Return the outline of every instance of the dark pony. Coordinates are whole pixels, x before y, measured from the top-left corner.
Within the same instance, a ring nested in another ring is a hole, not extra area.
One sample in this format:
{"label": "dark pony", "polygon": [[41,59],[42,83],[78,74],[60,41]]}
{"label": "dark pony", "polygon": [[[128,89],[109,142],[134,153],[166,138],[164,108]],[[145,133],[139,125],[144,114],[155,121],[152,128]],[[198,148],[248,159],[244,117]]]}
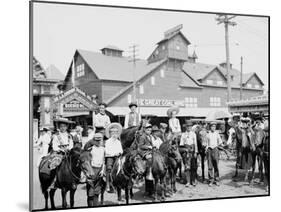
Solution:
{"label": "dark pony", "polygon": [[[39,169],[39,178],[41,186],[42,193],[44,194],[45,200],[45,209],[48,209],[48,197],[50,194],[51,205],[51,209],[55,209],[54,197],[56,189],[59,188],[61,189],[62,201],[62,207],[65,208],[67,207],[66,197],[66,193],[70,190],[70,207],[73,208],[74,206],[74,196],[77,186],[80,182],[81,173],[81,169],[79,165],[79,158],[81,151],[80,147],[75,147],[65,154],[60,165],[56,169],[52,170],[48,174],[41,171],[43,166],[48,162],[48,157],[43,158],[40,164]],[[50,189],[48,192],[48,189],[54,180],[55,178],[55,187]]]}
{"label": "dark pony", "polygon": [[159,150],[165,157],[165,162],[168,168],[168,172],[170,180],[171,189],[172,193],[175,193],[177,191],[176,186],[176,178],[177,170],[181,168],[181,165],[182,159],[178,149],[178,147],[176,144],[172,144],[172,143],[168,141],[161,143]]}
{"label": "dark pony", "polygon": [[121,194],[121,189],[125,190],[125,194],[126,204],[129,204],[129,195],[131,199],[132,197],[133,199],[133,179],[144,174],[146,168],[146,164],[142,159],[142,158],[138,153],[137,151],[132,151],[127,153],[119,158],[115,162],[111,173],[113,182],[112,182],[114,187],[116,188],[118,197],[118,201],[122,201]]}
{"label": "dark pony", "polygon": [[142,134],[143,126],[151,120],[147,119],[142,119],[140,125],[135,127],[131,127],[126,129],[123,129],[120,138],[121,138],[121,142],[123,150],[125,150],[131,147],[135,140],[137,140],[136,137],[138,137]]}
{"label": "dark pony", "polygon": [[154,180],[154,187],[153,191],[154,195],[153,195],[155,200],[159,199],[158,198],[158,196],[157,189],[159,185],[159,181],[160,181],[161,193],[161,201],[165,201],[166,184],[165,179],[167,172],[167,166],[165,162],[165,156],[158,150],[154,150],[153,148],[152,155],[152,173]]}
{"label": "dark pony", "polygon": [[85,176],[86,178],[87,198],[87,203],[89,207],[98,206],[98,201],[100,195],[101,200],[100,204],[103,205],[104,199],[104,194],[106,186],[105,175],[104,177],[101,173],[102,169],[94,169],[91,164],[92,159],[92,155],[90,151],[88,150],[83,150],[80,156],[79,161],[81,165],[82,172]]}

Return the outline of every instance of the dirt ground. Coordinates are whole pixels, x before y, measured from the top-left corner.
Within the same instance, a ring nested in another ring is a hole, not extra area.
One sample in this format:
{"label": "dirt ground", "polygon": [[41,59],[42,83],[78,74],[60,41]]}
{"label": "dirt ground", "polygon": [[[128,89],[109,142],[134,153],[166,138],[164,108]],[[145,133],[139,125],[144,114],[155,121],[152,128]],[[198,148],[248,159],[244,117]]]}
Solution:
{"label": "dirt ground", "polygon": [[[220,178],[220,186],[215,186],[209,187],[208,184],[204,184],[199,181],[196,187],[190,187],[186,188],[183,184],[177,182],[176,186],[178,191],[173,196],[165,198],[167,203],[169,201],[182,200],[202,199],[211,198],[230,197],[243,196],[264,195],[268,194],[263,184],[254,183],[251,187],[248,182],[244,182],[243,179],[244,175],[242,171],[239,172],[240,175],[239,178],[234,181],[232,177],[234,173],[235,166],[235,162],[234,158],[227,160],[222,156],[219,164]],[[34,157],[33,174],[34,172],[33,197],[34,209],[44,209],[44,197],[41,191],[38,176],[37,160],[38,156],[38,151],[34,148]],[[87,206],[87,201],[85,185],[79,185],[77,190],[75,194],[75,207],[83,207]],[[140,203],[153,202],[154,200],[150,198],[146,198],[143,196],[144,190],[144,185],[141,181],[140,186],[134,188],[134,198],[129,202],[134,203]],[[124,201],[118,203],[117,198],[117,194],[115,193],[112,194],[105,192],[104,201],[105,199],[104,205],[108,205],[125,204],[125,201]],[[57,208],[61,208],[61,197],[60,190],[57,190],[55,197],[55,201]],[[201,166],[198,169],[198,175],[201,176]],[[207,176],[207,163],[206,165],[205,175]],[[124,192],[122,192],[123,201],[124,199]],[[69,195],[68,193],[67,198],[69,204]],[[256,172],[256,178],[258,175]]]}

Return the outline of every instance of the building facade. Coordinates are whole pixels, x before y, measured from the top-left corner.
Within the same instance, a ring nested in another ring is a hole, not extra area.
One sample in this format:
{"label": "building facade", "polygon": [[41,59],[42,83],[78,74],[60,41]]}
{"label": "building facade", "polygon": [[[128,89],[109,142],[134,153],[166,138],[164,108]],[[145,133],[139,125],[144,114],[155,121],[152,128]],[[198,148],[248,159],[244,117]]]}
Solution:
{"label": "building facade", "polygon": [[[79,88],[96,98],[97,102],[105,102],[108,106],[107,110],[114,116],[122,117],[129,112],[128,105],[136,96],[139,106],[139,110],[142,115],[162,117],[166,117],[167,108],[173,105],[178,105],[180,109],[179,117],[206,117],[209,112],[213,110],[221,110],[228,111],[227,102],[227,86],[226,63],[215,65],[205,64],[197,62],[198,58],[197,54],[194,52],[190,55],[189,50],[190,41],[181,33],[182,24],[169,30],[164,33],[164,38],[158,42],[156,47],[146,60],[138,60],[135,67],[130,63],[128,58],[122,56],[122,50],[113,46],[109,46],[102,49],[101,53],[82,50],[76,50],[66,77],[64,83],[64,90],[67,90],[74,86]],[[241,80],[241,72],[231,67],[230,73],[231,77],[231,99],[236,100],[240,98],[240,86],[242,81],[242,90],[243,98],[248,98],[263,95],[263,82],[255,72],[243,74]],[[133,85],[133,75],[136,81],[136,93],[134,93]]]}

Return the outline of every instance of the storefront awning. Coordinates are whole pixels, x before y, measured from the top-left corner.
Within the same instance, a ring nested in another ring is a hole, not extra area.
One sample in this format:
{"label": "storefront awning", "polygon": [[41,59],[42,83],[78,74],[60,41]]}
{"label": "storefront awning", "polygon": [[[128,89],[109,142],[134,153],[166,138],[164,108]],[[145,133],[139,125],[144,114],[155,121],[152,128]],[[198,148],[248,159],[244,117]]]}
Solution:
{"label": "storefront awning", "polygon": [[[180,108],[180,111],[178,115],[177,116],[181,117],[185,117],[189,116],[194,117],[206,117],[210,112],[211,111],[223,111],[228,112],[228,108],[222,107],[219,107],[215,108]],[[167,113],[168,107],[140,107],[140,113],[143,115],[150,115],[162,117],[166,117],[167,115]],[[129,108],[127,107],[108,107],[107,110],[114,115],[121,116],[125,116],[128,112],[129,114]]]}

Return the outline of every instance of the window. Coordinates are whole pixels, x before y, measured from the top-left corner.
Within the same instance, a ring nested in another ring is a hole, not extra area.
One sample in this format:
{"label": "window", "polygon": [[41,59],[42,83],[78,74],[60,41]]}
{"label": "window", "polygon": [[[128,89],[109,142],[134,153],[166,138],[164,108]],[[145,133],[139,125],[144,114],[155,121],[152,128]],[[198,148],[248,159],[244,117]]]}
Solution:
{"label": "window", "polygon": [[221,98],[219,97],[210,97],[210,106],[215,106],[213,107],[221,106]]}
{"label": "window", "polygon": [[140,94],[144,94],[144,89],[143,85],[140,85],[140,91],[139,89]]}
{"label": "window", "polygon": [[255,88],[259,89],[261,87],[257,84],[256,83]]}
{"label": "window", "polygon": [[155,52],[156,55],[160,54],[159,53],[158,48]]}
{"label": "window", "polygon": [[128,94],[128,103],[131,103],[132,102],[132,98],[131,94]]}
{"label": "window", "polygon": [[213,85],[213,80],[206,80],[206,83],[211,85],[212,83]]}
{"label": "window", "polygon": [[186,97],[185,100],[185,106],[188,107],[197,107],[198,106],[197,103],[197,98],[195,97]]}
{"label": "window", "polygon": [[164,49],[166,48],[164,44],[162,47],[162,50],[166,50]]}
{"label": "window", "polygon": [[161,78],[164,78],[165,76],[165,74],[164,69],[161,69],[160,72]]}
{"label": "window", "polygon": [[81,64],[76,67],[76,73],[77,77],[80,77],[85,75],[84,67],[84,63]]}
{"label": "window", "polygon": [[180,46],[178,45],[176,45],[176,49],[179,50],[180,50]]}
{"label": "window", "polygon": [[217,85],[223,85],[223,81],[219,80],[217,81]]}
{"label": "window", "polygon": [[248,89],[249,88],[252,88],[252,84],[247,84]]}
{"label": "window", "polygon": [[155,85],[155,77],[153,75],[151,78],[151,84],[154,85]]}

